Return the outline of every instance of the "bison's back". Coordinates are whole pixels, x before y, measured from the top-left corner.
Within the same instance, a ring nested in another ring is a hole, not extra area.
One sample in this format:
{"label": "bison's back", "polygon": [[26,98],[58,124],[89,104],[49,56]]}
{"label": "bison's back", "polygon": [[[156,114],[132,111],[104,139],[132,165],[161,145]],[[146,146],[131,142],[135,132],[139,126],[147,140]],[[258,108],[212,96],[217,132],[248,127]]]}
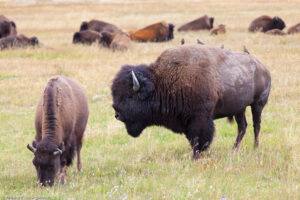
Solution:
{"label": "bison's back", "polygon": [[288,34],[290,34],[299,33],[300,31],[300,23],[297,24],[293,26],[288,29]]}
{"label": "bison's back", "polygon": [[259,31],[265,31],[269,25],[272,21],[272,18],[271,17],[266,15],[263,15],[255,19],[251,22],[249,26],[248,31],[252,32]]}
{"label": "bison's back", "polygon": [[168,40],[169,26],[167,23],[163,22],[158,22],[160,23],[153,24],[141,29],[134,32],[130,32],[130,35],[133,40],[142,41],[142,42],[151,41],[157,41],[159,42]]}
{"label": "bison's back", "polygon": [[178,28],[178,31],[182,31],[197,30],[208,29],[208,30],[212,28],[211,19],[206,15],[205,15],[201,17],[185,24]]}

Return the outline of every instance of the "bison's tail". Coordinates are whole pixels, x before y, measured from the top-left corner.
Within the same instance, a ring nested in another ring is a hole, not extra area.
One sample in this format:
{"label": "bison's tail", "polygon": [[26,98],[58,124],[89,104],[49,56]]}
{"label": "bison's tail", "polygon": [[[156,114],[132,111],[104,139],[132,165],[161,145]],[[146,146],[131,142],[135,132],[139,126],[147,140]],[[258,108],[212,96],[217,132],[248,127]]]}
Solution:
{"label": "bison's tail", "polygon": [[80,31],[87,30],[88,28],[88,23],[86,22],[82,22],[82,23],[80,27]]}
{"label": "bison's tail", "polygon": [[81,33],[77,32],[73,35],[73,43],[75,44],[80,42],[80,34]]}
{"label": "bison's tail", "polygon": [[234,120],[233,116],[229,116],[227,119],[229,123],[232,123],[230,124],[234,123]]}
{"label": "bison's tail", "polygon": [[210,23],[210,29],[214,28],[213,27],[214,19],[212,16],[210,19],[209,17]]}

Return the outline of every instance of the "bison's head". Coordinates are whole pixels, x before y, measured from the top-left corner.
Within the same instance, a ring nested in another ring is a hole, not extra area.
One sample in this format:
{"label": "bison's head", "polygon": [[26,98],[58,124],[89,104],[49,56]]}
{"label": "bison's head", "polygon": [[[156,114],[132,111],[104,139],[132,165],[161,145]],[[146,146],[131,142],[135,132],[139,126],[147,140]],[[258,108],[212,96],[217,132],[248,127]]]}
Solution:
{"label": "bison's head", "polygon": [[34,37],[30,38],[30,43],[33,47],[34,46],[39,44],[39,41],[37,37]]}
{"label": "bison's head", "polygon": [[283,30],[286,26],[283,20],[277,16],[275,16],[272,21],[273,21],[272,28],[270,29],[278,29]]}
{"label": "bison's head", "polygon": [[169,26],[168,39],[168,40],[172,40],[174,37],[174,29],[175,25],[170,23]]}
{"label": "bison's head", "polygon": [[100,44],[106,47],[109,47],[113,39],[113,35],[109,32],[105,31],[103,31],[99,34],[100,36],[99,44]]}
{"label": "bison's head", "polygon": [[64,150],[64,148],[63,144],[59,146],[56,145],[51,142],[47,141],[43,141],[37,144],[34,140],[31,147],[28,143],[27,148],[34,153],[34,157],[33,161],[32,161],[36,169],[38,181],[38,183],[42,185],[43,186],[47,186],[47,185],[51,186],[54,184],[54,180],[57,172],[60,167],[60,157],[62,154]]}
{"label": "bison's head", "polygon": [[147,65],[140,65],[136,67],[127,65],[122,67],[122,68],[115,78],[111,87],[113,99],[113,107],[115,111],[115,118],[125,123],[128,134],[134,137],[138,137],[141,133],[143,129],[152,124],[153,117],[152,108],[151,110],[152,104],[151,98],[155,88],[152,75],[150,73]]}

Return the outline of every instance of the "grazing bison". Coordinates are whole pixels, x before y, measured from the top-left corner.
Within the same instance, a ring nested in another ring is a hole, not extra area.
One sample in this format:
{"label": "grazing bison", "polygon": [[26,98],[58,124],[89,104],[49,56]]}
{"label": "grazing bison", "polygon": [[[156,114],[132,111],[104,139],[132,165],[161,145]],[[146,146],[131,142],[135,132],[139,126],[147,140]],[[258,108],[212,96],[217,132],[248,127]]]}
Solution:
{"label": "grazing bison", "polygon": [[289,28],[287,33],[290,34],[299,33],[300,31],[300,23],[297,24]]}
{"label": "grazing bison", "polygon": [[149,65],[141,65],[135,66],[127,65],[123,66],[116,76],[111,87],[113,100],[113,107],[115,111],[115,118],[125,123],[128,134],[134,137],[138,137],[145,128],[152,125],[159,125],[164,126],[176,132],[185,134],[193,149],[193,155],[194,159],[199,158],[199,153],[208,148],[213,139],[214,131],[214,125],[213,120],[220,118],[227,117],[232,118],[234,115],[238,125],[238,135],[233,148],[238,148],[241,141],[245,133],[247,125],[245,114],[246,107],[251,106],[254,124],[255,142],[255,147],[259,146],[259,135],[262,111],[268,99],[271,85],[270,73],[260,61],[253,56],[248,54],[234,52],[204,45],[182,45],[180,46],[171,48],[164,51],[155,62]]}
{"label": "grazing bison", "polygon": [[173,33],[174,31],[174,25],[172,24],[168,24],[165,22],[160,22],[153,24],[146,27],[142,29],[135,31],[129,31],[130,36],[132,40],[140,41],[141,42],[145,42],[149,41],[154,42],[160,42],[172,40],[174,37]]}
{"label": "grazing bison", "polygon": [[99,43],[114,50],[127,50],[130,45],[131,41],[130,36],[126,33],[120,30],[112,34],[108,32],[104,31],[100,33],[100,36],[101,38]]}
{"label": "grazing bison", "polygon": [[73,36],[73,43],[76,44],[78,43],[91,45],[91,44],[95,42],[99,42],[100,40],[100,33],[96,32],[97,31],[87,30],[83,30],[85,31],[76,32]]}
{"label": "grazing bison", "polygon": [[252,21],[250,25],[249,26],[248,31],[253,32],[258,31],[265,32],[272,29],[279,29],[281,30],[285,28],[285,24],[283,20],[277,16],[276,16],[272,18],[270,16],[264,15],[262,16],[261,16]]}
{"label": "grazing bison", "polygon": [[265,33],[265,34],[274,35],[285,35],[287,34],[283,31],[279,29],[274,29],[270,30],[266,32]]}
{"label": "grazing bison", "polygon": [[74,155],[75,149],[77,153],[77,170],[80,171],[82,167],[80,153],[82,145],[83,134],[87,124],[89,112],[88,109],[87,97],[83,88],[80,84],[70,79],[63,76],[57,76],[50,79],[47,84],[37,106],[35,121],[36,136],[31,146],[27,144],[27,148],[34,153],[33,163],[37,171],[38,183],[44,186],[52,186],[57,172],[60,169],[59,183],[64,184],[66,181],[67,166],[71,165]]}
{"label": "grazing bison", "polygon": [[210,33],[211,35],[215,35],[224,34],[226,33],[226,26],[223,24],[221,24],[217,27],[219,28],[212,29]]}
{"label": "grazing bison", "polygon": [[183,25],[177,29],[179,30],[177,31],[188,31],[193,30],[191,31],[200,30],[209,30],[213,28],[213,26],[214,18],[212,17],[209,18],[207,15],[205,15],[188,23]]}
{"label": "grazing bison", "polygon": [[18,34],[20,35],[13,35],[0,39],[0,50],[1,50],[9,48],[18,48],[30,46],[35,46],[39,44],[38,38],[37,37],[33,37],[29,38],[22,34]]}
{"label": "grazing bison", "polygon": [[80,31],[88,30],[92,30],[101,33],[99,32],[106,31],[112,33],[117,32],[115,31],[121,30],[116,26],[115,25],[102,21],[96,20],[92,20],[88,22],[82,22],[81,26],[80,27]]}
{"label": "grazing bison", "polygon": [[0,39],[11,35],[16,35],[17,33],[16,26],[15,22],[9,20],[9,19],[2,15],[0,15]]}

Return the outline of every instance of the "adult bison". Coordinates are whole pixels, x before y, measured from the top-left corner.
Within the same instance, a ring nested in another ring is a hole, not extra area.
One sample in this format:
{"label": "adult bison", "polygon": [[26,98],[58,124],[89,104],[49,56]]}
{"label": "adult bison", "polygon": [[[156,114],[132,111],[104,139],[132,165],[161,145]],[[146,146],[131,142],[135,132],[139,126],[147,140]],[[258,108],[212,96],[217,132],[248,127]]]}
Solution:
{"label": "adult bison", "polygon": [[245,114],[246,107],[251,106],[254,124],[255,142],[255,147],[259,146],[259,135],[262,111],[268,99],[271,85],[270,73],[260,61],[253,56],[248,54],[234,52],[204,45],[183,45],[171,48],[164,51],[155,62],[149,65],[141,65],[135,66],[127,65],[123,66],[116,76],[111,87],[113,99],[113,107],[115,111],[115,118],[125,123],[128,134],[134,137],[138,137],[145,128],[152,125],[162,125],[176,132],[185,134],[193,149],[193,155],[194,159],[199,158],[199,153],[208,148],[213,139],[214,131],[214,125],[213,120],[219,118],[235,116],[238,126],[238,135],[233,148],[238,148],[241,141],[245,133],[247,125]]}
{"label": "adult bison", "polygon": [[37,106],[35,121],[36,136],[31,146],[27,144],[27,148],[34,153],[33,163],[36,169],[39,183],[44,186],[52,186],[57,172],[60,169],[59,183],[66,183],[66,178],[67,166],[71,165],[75,149],[77,153],[77,170],[80,171],[82,167],[80,153],[82,145],[83,134],[87,124],[89,112],[88,109],[87,98],[83,88],[80,84],[70,79],[63,76],[57,76],[50,79],[46,86]]}
{"label": "adult bison", "polygon": [[80,27],[80,31],[88,30],[92,30],[101,33],[99,32],[106,31],[112,33],[117,32],[115,31],[121,30],[118,27],[112,24],[103,21],[92,19],[94,20],[92,20],[88,22],[82,22],[81,26]]}
{"label": "adult bison", "polygon": [[160,42],[172,40],[174,37],[174,33],[173,35],[174,29],[174,25],[172,24],[167,24],[167,23],[163,21],[153,24],[152,24],[146,27],[136,31],[129,31],[130,36],[132,40],[140,41],[141,42],[145,42],[149,41],[154,42]]}
{"label": "adult bison", "polygon": [[177,31],[187,31],[204,30],[209,30],[213,28],[214,19],[213,17],[209,17],[206,15],[203,16],[188,23],[183,25],[177,29],[179,30]]}
{"label": "adult bison", "polygon": [[300,31],[300,23],[297,24],[289,28],[287,32],[289,34],[299,33]]}
{"label": "adult bison", "polygon": [[89,30],[83,30],[85,31],[76,32],[74,33],[73,38],[73,44],[78,44],[78,43],[90,45],[95,42],[99,42],[100,40],[100,33],[95,31]]}
{"label": "adult bison", "polygon": [[22,34],[17,34],[19,35],[13,35],[0,39],[0,50],[6,49],[9,48],[20,48],[30,46],[34,46],[39,45],[39,42],[37,37],[34,37],[36,36],[30,38]]}
{"label": "adult bison", "polygon": [[252,32],[259,31],[264,32],[268,31],[272,29],[277,29],[281,30],[285,28],[285,24],[283,20],[277,16],[273,17],[273,18],[269,16],[265,15],[263,15],[253,20],[249,26],[248,31]]}
{"label": "adult bison", "polygon": [[16,25],[14,21],[10,21],[9,19],[2,15],[0,15],[0,39],[11,35],[15,35],[17,34]]}
{"label": "adult bison", "polygon": [[127,50],[129,47],[131,43],[131,41],[130,36],[126,33],[120,30],[114,33],[113,34],[108,32],[104,31],[100,33],[100,39],[99,43],[114,50]]}

